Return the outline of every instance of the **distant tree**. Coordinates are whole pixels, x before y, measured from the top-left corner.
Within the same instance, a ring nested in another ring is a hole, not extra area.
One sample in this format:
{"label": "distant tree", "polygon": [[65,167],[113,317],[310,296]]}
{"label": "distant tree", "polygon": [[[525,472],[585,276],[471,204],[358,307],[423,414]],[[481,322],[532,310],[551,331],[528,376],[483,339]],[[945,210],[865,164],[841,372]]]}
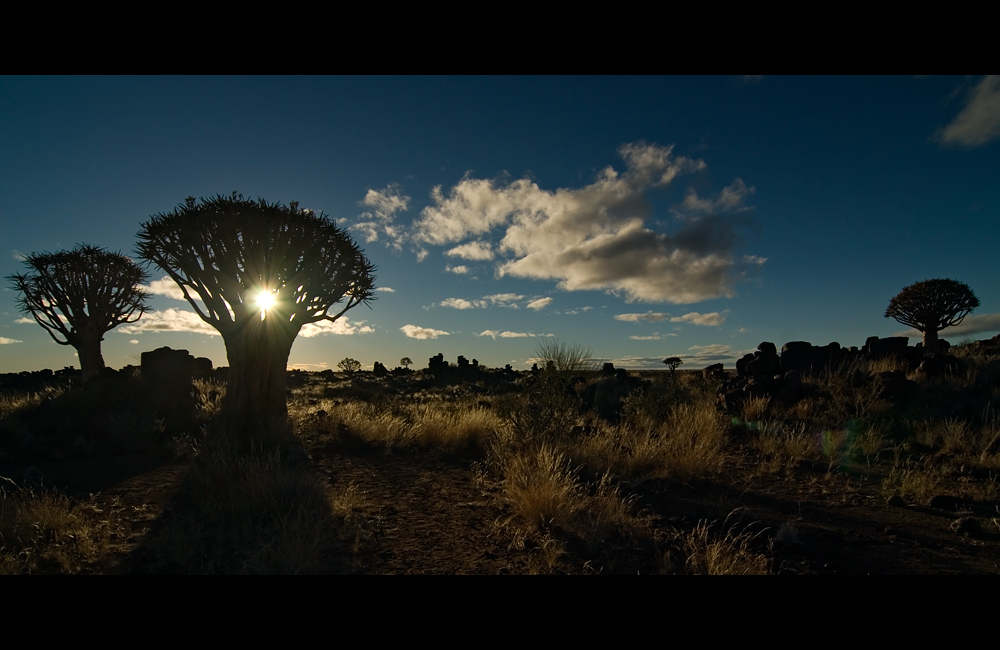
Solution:
{"label": "distant tree", "polygon": [[8,276],[11,286],[21,294],[16,304],[25,315],[30,314],[58,344],[73,346],[78,352],[83,382],[88,380],[105,367],[101,349],[104,333],[120,325],[137,321],[148,308],[146,302],[147,295],[140,287],[147,278],[145,271],[128,257],[95,246],[80,244],[71,250],[52,253],[33,253],[24,260],[30,272]]}
{"label": "distant tree", "polygon": [[361,363],[354,359],[350,358],[346,358],[338,363],[338,367],[344,372],[349,373],[353,373],[359,371],[361,368]]}
{"label": "distant tree", "polygon": [[890,317],[903,324],[920,331],[923,335],[923,346],[925,353],[937,352],[939,348],[938,332],[945,328],[960,324],[965,317],[981,303],[966,284],[949,279],[934,279],[922,281],[906,287],[892,299],[885,313],[885,317]]}
{"label": "distant tree", "polygon": [[406,368],[413,363],[411,359],[408,357],[403,357],[400,361],[400,365]]}
{"label": "distant tree", "polygon": [[248,200],[237,193],[196,201],[192,196],[170,213],[153,215],[139,230],[139,256],[163,269],[178,285],[196,313],[223,335],[230,368],[223,410],[231,428],[249,437],[275,426],[287,427],[286,366],[293,342],[303,325],[324,321],[334,322],[351,308],[374,301],[374,267],[344,229],[338,228],[327,216],[300,209],[295,201],[288,205]]}
{"label": "distant tree", "polygon": [[664,360],[663,363],[667,365],[670,369],[671,373],[671,377],[673,377],[677,367],[683,364],[683,360],[678,357],[671,357]]}

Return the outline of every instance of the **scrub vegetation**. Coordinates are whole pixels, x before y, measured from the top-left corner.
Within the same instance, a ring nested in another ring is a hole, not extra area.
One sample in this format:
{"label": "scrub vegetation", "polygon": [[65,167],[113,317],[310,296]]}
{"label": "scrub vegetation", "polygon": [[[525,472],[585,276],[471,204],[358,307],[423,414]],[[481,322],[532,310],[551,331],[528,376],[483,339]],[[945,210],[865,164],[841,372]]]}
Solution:
{"label": "scrub vegetation", "polygon": [[[804,376],[798,400],[749,397],[734,412],[720,396],[720,380],[697,371],[630,372],[556,369],[528,372],[452,366],[446,371],[288,373],[290,441],[250,449],[212,431],[224,425],[225,382],[201,377],[189,385],[191,418],[166,418],[147,396],[142,377],[124,375],[103,380],[117,400],[112,419],[93,403],[102,395],[99,383],[5,392],[0,400],[0,476],[0,573],[639,573],[702,574],[996,572],[1000,554],[1000,366],[989,345],[972,343],[952,349],[956,365],[932,376],[899,360],[860,361]],[[893,395],[857,380],[883,373],[909,376],[906,392]]]}

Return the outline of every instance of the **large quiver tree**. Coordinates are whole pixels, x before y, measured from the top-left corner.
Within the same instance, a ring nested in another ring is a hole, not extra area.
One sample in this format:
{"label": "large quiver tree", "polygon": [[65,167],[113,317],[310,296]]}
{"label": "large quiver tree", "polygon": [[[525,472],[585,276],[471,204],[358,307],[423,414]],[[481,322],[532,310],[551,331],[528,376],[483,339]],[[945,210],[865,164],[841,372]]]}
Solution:
{"label": "large quiver tree", "polygon": [[126,256],[91,245],[79,244],[72,250],[53,253],[33,253],[23,260],[30,272],[8,276],[12,288],[20,292],[18,305],[22,312],[33,317],[49,334],[57,344],[73,346],[77,351],[83,381],[90,379],[105,367],[101,349],[104,333],[120,325],[137,321],[146,310],[146,294],[141,287],[147,276],[142,268]]}
{"label": "large quiver tree", "polygon": [[374,299],[374,268],[348,234],[324,215],[300,209],[295,201],[287,206],[245,199],[236,193],[197,201],[192,196],[170,213],[153,215],[140,229],[138,255],[164,270],[179,286],[196,313],[223,335],[229,363],[228,386],[223,408],[229,428],[244,438],[257,438],[285,428],[287,422],[286,365],[294,339],[304,325],[321,321],[335,321],[351,308]]}
{"label": "large quiver tree", "polygon": [[939,348],[938,332],[942,329],[960,324],[965,317],[981,303],[966,284],[949,279],[933,279],[916,283],[906,287],[892,299],[885,313],[885,317],[890,317],[923,333],[923,347],[926,354],[937,352]]}

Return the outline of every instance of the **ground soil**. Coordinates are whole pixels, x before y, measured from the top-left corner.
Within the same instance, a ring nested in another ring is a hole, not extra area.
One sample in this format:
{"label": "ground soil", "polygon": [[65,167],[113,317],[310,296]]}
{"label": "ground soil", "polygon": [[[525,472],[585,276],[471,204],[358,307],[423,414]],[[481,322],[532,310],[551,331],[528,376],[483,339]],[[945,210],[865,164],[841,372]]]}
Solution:
{"label": "ground soil", "polygon": [[[770,474],[733,462],[721,478],[689,484],[646,484],[622,487],[653,531],[654,541],[692,528],[700,522],[736,522],[760,533],[754,549],[768,556],[772,574],[1000,574],[1000,503],[963,501],[935,509],[925,504],[888,505],[879,477],[860,468],[802,467]],[[436,451],[357,449],[328,446],[309,449],[314,469],[334,487],[353,484],[363,497],[352,519],[358,537],[350,563],[358,574],[383,574],[656,573],[664,567],[658,546],[614,544],[599,549],[568,543],[555,561],[533,537],[521,535],[498,497],[497,488],[479,479],[474,458],[446,455]],[[188,466],[184,460],[162,461],[147,457],[123,457],[71,465],[41,467],[53,484],[78,496],[93,494],[98,503],[121,514],[128,524],[116,554],[95,568],[99,572],[144,572],[137,550],[158,521]],[[969,516],[975,521],[972,531],[956,531],[957,522]]]}

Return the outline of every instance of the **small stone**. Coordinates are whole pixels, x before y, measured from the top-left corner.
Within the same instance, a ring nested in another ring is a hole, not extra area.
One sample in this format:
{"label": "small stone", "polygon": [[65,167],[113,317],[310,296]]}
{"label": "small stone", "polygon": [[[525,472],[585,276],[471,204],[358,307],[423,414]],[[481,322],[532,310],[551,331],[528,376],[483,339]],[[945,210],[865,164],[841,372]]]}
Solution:
{"label": "small stone", "polygon": [[958,534],[963,535],[975,535],[981,532],[981,527],[979,521],[973,517],[963,517],[952,522],[951,529]]}
{"label": "small stone", "polygon": [[899,495],[891,495],[887,501],[887,505],[894,507],[905,507],[909,504]]}

